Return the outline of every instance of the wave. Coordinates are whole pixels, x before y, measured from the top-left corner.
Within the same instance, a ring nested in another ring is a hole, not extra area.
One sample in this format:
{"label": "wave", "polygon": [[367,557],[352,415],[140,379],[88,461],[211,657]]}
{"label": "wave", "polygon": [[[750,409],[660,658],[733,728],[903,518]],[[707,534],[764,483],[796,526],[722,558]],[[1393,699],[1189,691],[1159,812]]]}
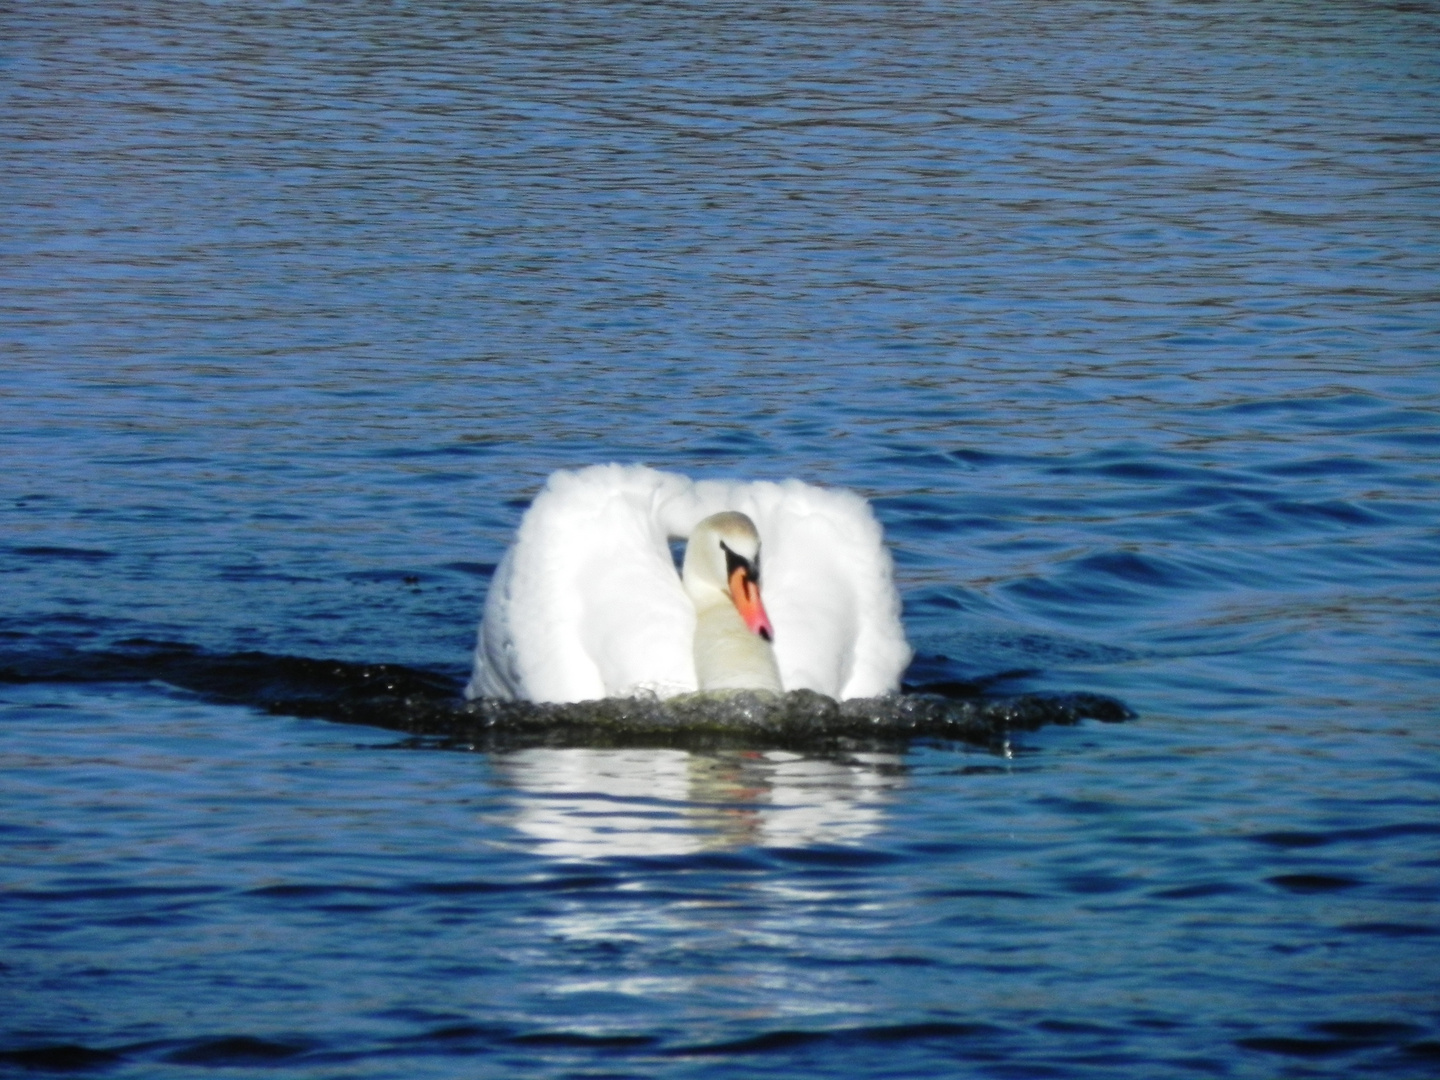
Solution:
{"label": "wave", "polygon": [[902,695],[840,702],[804,689],[780,695],[744,692],[688,695],[663,701],[652,698],[607,699],[573,704],[550,704],[462,698],[463,679],[453,674],[395,664],[372,664],[281,655],[255,651],[218,654],[181,643],[133,639],[106,651],[71,649],[0,653],[0,682],[160,682],[195,693],[206,700],[252,707],[266,712],[365,725],[406,733],[418,744],[498,751],[529,746],[820,749],[893,748],[920,739],[1002,748],[1014,733],[1091,719],[1113,723],[1134,718],[1134,712],[1113,697],[1083,692],[990,696],[981,684],[948,681],[908,687]]}

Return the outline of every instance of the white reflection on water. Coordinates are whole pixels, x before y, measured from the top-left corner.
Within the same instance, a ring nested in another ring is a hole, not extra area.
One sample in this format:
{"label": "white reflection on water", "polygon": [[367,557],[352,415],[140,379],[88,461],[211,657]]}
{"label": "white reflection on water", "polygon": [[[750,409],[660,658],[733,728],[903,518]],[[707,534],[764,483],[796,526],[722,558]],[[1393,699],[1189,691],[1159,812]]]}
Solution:
{"label": "white reflection on water", "polygon": [[517,791],[513,825],[536,844],[537,853],[557,858],[597,858],[613,856],[679,855],[752,846],[790,847],[859,842],[882,828],[889,793],[901,783],[898,755],[866,754],[839,760],[813,759],[782,751],[699,754],[673,749],[561,749],[535,748],[495,757],[500,780]]}

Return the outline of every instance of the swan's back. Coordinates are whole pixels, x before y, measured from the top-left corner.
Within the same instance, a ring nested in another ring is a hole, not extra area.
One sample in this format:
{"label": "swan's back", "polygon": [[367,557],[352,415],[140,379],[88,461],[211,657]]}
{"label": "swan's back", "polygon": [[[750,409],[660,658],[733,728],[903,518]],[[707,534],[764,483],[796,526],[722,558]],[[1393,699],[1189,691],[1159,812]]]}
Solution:
{"label": "swan's back", "polygon": [[900,620],[900,604],[881,530],[866,502],[853,493],[800,483],[695,481],[640,466],[608,465],[554,473],[528,511],[490,586],[468,695],[546,701],[576,701],[648,691],[663,696],[694,690],[694,608],[681,585],[667,544],[671,537],[687,538],[699,521],[723,510],[738,510],[754,520],[761,537],[761,588],[775,631],[775,652],[785,690],[807,688],[838,698],[874,696],[895,691],[911,654]]}

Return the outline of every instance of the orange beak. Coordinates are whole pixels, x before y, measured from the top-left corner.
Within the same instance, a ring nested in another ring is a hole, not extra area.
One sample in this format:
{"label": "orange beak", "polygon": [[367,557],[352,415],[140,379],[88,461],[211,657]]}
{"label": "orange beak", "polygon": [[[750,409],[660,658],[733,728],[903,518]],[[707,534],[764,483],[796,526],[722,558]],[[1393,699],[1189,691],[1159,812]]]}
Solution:
{"label": "orange beak", "polygon": [[736,568],[730,575],[730,589],[732,599],[742,618],[751,631],[757,634],[767,641],[773,641],[773,629],[761,601],[759,586],[746,567],[741,566]]}

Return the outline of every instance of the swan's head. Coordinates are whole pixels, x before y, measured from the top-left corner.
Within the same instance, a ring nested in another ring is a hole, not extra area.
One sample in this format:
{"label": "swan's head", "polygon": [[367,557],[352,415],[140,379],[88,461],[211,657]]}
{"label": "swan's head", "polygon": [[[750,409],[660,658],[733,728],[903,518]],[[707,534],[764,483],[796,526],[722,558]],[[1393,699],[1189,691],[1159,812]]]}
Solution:
{"label": "swan's head", "polygon": [[760,598],[760,538],[753,521],[743,513],[728,511],[713,515],[701,521],[691,533],[684,556],[682,578],[686,589],[698,607],[715,602],[717,591],[732,602],[750,630],[767,641],[773,641],[774,632]]}

